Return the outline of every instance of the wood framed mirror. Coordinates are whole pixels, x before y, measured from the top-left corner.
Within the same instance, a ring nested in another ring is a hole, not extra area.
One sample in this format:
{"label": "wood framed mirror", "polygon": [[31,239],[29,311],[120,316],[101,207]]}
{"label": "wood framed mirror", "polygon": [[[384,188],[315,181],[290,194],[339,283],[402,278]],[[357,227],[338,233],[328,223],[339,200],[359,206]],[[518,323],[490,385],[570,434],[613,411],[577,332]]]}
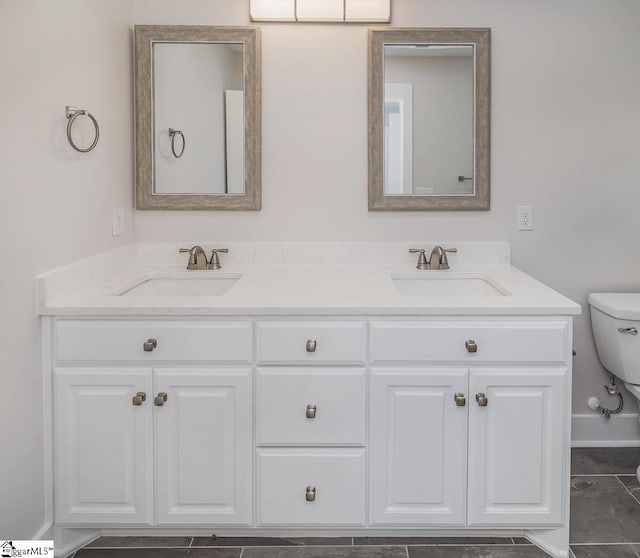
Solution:
{"label": "wood framed mirror", "polygon": [[135,26],[135,78],[136,208],[148,210],[259,210],[261,206],[261,54],[259,29],[246,27],[188,26],[142,26]]}
{"label": "wood framed mirror", "polygon": [[490,206],[490,28],[398,28],[381,30],[369,29],[368,106],[369,132],[369,210],[377,211],[474,210],[488,210]]}

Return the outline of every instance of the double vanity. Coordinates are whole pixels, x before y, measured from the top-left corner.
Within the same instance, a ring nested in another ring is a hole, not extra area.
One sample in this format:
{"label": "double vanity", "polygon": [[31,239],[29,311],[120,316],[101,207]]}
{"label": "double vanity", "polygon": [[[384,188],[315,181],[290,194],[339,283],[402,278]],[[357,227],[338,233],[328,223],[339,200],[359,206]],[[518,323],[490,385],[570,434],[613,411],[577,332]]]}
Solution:
{"label": "double vanity", "polygon": [[418,270],[409,244],[231,244],[219,270],[186,270],[188,256],[178,253],[178,244],[134,244],[39,277],[39,312],[43,315],[46,399],[51,410],[54,519],[59,537],[74,533],[176,532],[255,535],[437,534],[526,536],[556,557],[568,556],[568,520],[572,319],[581,307],[510,266],[507,243],[458,243],[449,270]]}

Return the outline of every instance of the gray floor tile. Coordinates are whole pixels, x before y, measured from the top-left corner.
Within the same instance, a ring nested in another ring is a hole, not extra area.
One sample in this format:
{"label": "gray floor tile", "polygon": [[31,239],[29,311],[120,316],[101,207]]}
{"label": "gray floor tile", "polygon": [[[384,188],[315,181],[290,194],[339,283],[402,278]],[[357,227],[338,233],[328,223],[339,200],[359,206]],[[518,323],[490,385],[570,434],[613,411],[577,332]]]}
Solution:
{"label": "gray floor tile", "polygon": [[242,548],[204,548],[192,549],[160,548],[111,548],[107,549],[93,548],[86,548],[79,551],[75,554],[74,558],[182,558],[240,558],[242,552]]}
{"label": "gray floor tile", "polygon": [[188,551],[187,558],[240,558],[242,552],[242,548],[199,548],[195,549],[193,548]]}
{"label": "gray floor tile", "polygon": [[635,497],[637,499],[640,501],[640,483],[635,475],[631,476],[618,476],[619,479]]}
{"label": "gray floor tile", "polygon": [[408,547],[408,552],[409,558],[548,558],[548,555],[533,545],[528,546],[524,545],[494,546],[467,546],[463,547],[449,546],[426,547],[414,546]]}
{"label": "gray floor tile", "polygon": [[76,553],[74,558],[188,558],[189,554],[189,549],[153,548],[126,548],[112,549],[84,548]]}
{"label": "gray floor tile", "polygon": [[151,537],[129,536],[102,536],[90,543],[86,548],[140,548],[144,547],[163,548],[185,548],[190,546],[191,537]]}
{"label": "gray floor tile", "polygon": [[425,545],[429,546],[442,545],[478,545],[513,544],[511,537],[354,537],[354,545]]}
{"label": "gray floor tile", "polygon": [[315,546],[326,545],[338,546],[345,545],[352,545],[352,537],[294,537],[290,538],[268,537],[195,537],[192,543],[192,547],[214,547],[218,546],[233,547],[272,546],[307,546],[311,545]]}
{"label": "gray floor tile", "polygon": [[571,467],[572,475],[620,474],[635,474],[636,469],[640,463],[640,447],[633,448],[574,448],[572,451],[572,463]]}
{"label": "gray floor tile", "polygon": [[571,547],[576,558],[640,558],[640,545],[601,545],[585,546],[575,545]]}
{"label": "gray floor tile", "polygon": [[619,482],[616,477],[585,477],[572,477],[571,488],[571,506],[570,539],[572,543],[602,543],[639,542],[640,532],[640,505]]}
{"label": "gray floor tile", "polygon": [[285,547],[251,547],[245,548],[243,553],[242,558],[407,558],[406,547],[402,546],[328,546],[320,547],[289,546]]}

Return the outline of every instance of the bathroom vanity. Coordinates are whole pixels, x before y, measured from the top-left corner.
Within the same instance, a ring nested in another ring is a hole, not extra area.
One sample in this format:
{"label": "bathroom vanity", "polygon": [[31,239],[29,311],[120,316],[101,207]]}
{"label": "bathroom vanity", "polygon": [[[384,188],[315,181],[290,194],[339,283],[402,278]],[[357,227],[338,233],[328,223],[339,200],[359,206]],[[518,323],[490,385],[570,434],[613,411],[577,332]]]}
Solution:
{"label": "bathroom vanity", "polygon": [[[525,536],[555,556],[568,556],[568,520],[572,317],[581,307],[508,265],[509,245],[485,246],[465,243],[453,259],[451,271],[412,271],[416,262],[399,244],[376,248],[393,255],[388,265],[367,266],[369,247],[315,247],[329,263],[306,265],[295,247],[233,247],[221,271],[185,272],[179,267],[175,245],[161,248],[166,257],[143,255],[159,247],[138,244],[39,278],[40,313],[44,315],[45,397],[51,411],[53,515],[58,534],[112,532],[179,532],[253,535],[432,534]],[[281,254],[282,264],[260,265],[268,250]],[[191,294],[221,280],[220,295]]]}

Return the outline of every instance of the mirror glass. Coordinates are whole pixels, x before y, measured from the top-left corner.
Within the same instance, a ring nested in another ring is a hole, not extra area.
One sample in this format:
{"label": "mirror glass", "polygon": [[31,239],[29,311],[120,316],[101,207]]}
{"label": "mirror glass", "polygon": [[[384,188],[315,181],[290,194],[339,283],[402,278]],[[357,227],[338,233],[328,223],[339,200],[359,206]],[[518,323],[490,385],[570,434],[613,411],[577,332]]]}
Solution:
{"label": "mirror glass", "polygon": [[218,43],[155,43],[153,47],[155,173],[154,193],[169,194],[242,194],[244,190],[244,122],[243,45]]}
{"label": "mirror glass", "polygon": [[458,210],[489,209],[489,29],[416,29],[369,30],[369,210]]}
{"label": "mirror glass", "polygon": [[242,209],[255,210],[261,207],[261,71],[259,30],[254,28],[197,26],[135,26],[136,77],[135,90],[136,114],[136,196],[138,209]]}
{"label": "mirror glass", "polygon": [[474,195],[473,176],[473,78],[473,45],[412,44],[408,45],[384,45],[384,195]]}

